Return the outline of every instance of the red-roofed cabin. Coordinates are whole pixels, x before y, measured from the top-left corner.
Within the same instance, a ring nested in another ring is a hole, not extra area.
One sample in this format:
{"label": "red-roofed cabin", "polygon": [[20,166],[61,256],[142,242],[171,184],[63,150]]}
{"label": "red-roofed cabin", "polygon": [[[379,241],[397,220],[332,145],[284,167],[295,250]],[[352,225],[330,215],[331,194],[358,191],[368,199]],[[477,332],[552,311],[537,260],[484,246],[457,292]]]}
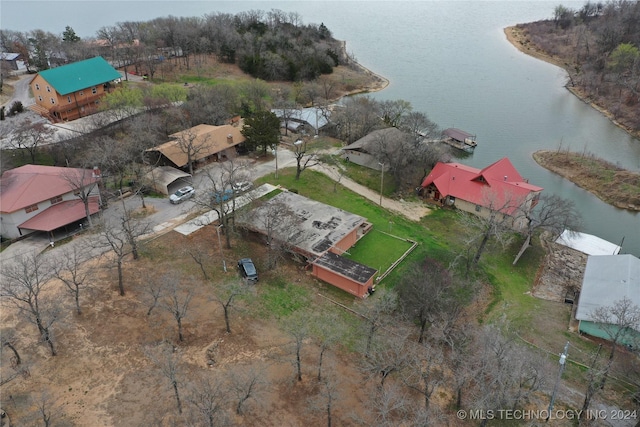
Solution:
{"label": "red-roofed cabin", "polygon": [[437,202],[447,206],[454,206],[459,209],[483,217],[488,217],[491,212],[498,212],[503,215],[509,215],[512,219],[512,228],[519,231],[528,225],[525,214],[535,207],[543,188],[528,183],[517,171],[508,158],[504,158],[481,170],[458,163],[438,163],[424,180],[422,184],[423,194]]}
{"label": "red-roofed cabin", "polygon": [[[98,184],[100,178],[98,170],[32,165],[26,165],[4,172],[0,180],[0,231],[3,237],[13,239],[37,231],[43,231],[51,234],[58,229],[82,220],[88,216],[98,213],[101,205]],[[83,199],[88,200],[86,207]]]}

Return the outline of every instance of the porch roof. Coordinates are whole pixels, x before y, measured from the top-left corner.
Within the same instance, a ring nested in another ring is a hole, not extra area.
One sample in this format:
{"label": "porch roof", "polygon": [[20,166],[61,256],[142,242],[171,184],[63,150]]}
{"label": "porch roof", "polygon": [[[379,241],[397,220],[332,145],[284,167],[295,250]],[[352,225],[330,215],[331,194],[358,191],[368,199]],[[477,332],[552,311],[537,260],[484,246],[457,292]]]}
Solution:
{"label": "porch roof", "polygon": [[[68,224],[80,220],[86,216],[84,204],[82,200],[81,199],[65,201],[53,205],[39,214],[22,223],[17,227],[20,229],[25,229],[49,232]],[[89,202],[89,209],[91,216],[100,210],[98,196],[93,196]]]}

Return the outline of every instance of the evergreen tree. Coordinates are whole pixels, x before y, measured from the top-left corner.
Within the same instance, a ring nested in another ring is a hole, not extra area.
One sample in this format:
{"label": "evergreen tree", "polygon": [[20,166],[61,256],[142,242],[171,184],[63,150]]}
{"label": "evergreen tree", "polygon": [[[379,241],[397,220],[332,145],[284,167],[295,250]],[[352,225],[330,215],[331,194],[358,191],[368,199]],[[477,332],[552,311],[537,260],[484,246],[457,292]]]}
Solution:
{"label": "evergreen tree", "polygon": [[65,42],[72,43],[80,41],[81,39],[75,32],[72,27],[66,25],[64,33],[63,31],[63,33],[62,40]]}
{"label": "evergreen tree", "polygon": [[245,120],[245,125],[242,130],[242,134],[246,137],[246,146],[251,150],[255,150],[260,149],[265,155],[268,148],[274,146],[279,142],[280,136],[280,119],[273,113],[266,110],[261,110]]}

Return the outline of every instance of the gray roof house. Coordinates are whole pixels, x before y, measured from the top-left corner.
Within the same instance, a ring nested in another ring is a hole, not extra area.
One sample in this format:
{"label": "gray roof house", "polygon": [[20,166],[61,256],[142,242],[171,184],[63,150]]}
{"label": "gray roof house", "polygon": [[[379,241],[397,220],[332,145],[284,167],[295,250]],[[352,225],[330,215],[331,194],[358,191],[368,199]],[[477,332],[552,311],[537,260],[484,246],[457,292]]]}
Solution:
{"label": "gray roof house", "polygon": [[[270,111],[283,121],[282,126],[297,133],[302,126],[308,126],[312,128],[316,134],[324,127],[329,124],[330,110],[316,107],[309,107],[311,108],[306,108],[290,110],[288,112],[282,109],[273,109]],[[287,123],[283,123],[286,118]]]}
{"label": "gray roof house", "polygon": [[[631,301],[633,305],[640,307],[640,259],[626,253],[625,255],[612,255],[590,256],[587,262],[576,314],[576,318],[579,322],[579,332],[605,339],[610,339],[611,331],[615,328],[610,325],[599,323],[594,315],[597,309],[601,307],[612,307],[618,302],[625,298]],[[634,325],[621,336],[620,343],[628,345],[640,345],[640,321]]]}
{"label": "gray roof house", "polygon": [[[345,160],[371,169],[380,170],[381,166],[375,153],[385,152],[389,152],[392,147],[406,138],[406,134],[400,130],[394,127],[390,127],[377,130],[370,133],[349,145],[342,148],[342,156]],[[389,165],[385,163],[384,168],[385,171],[389,170]],[[381,148],[377,146],[385,145]]]}

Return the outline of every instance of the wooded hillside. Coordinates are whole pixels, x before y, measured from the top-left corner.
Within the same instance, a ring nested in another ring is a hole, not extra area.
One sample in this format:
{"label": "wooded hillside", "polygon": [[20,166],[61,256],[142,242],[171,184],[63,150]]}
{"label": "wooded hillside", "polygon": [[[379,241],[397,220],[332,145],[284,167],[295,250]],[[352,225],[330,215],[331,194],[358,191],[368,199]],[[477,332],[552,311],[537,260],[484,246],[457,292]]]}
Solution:
{"label": "wooded hillside", "polygon": [[568,86],[580,96],[609,113],[612,118],[636,136],[640,134],[640,58],[640,3],[636,1],[623,0],[604,3],[587,2],[578,10],[574,10],[561,5],[555,8],[553,19],[518,25],[515,30],[521,33],[521,44],[525,51],[538,51],[549,56],[552,60],[565,68],[569,74]]}
{"label": "wooded hillside", "polygon": [[180,58],[188,69],[192,58],[202,55],[216,55],[220,61],[239,65],[242,70],[254,77],[270,81],[276,80],[293,81],[316,79],[320,74],[328,74],[345,59],[341,57],[341,42],[334,39],[325,24],[303,24],[300,16],[296,13],[288,13],[278,10],[265,11],[253,10],[236,14],[213,13],[202,17],[162,17],[147,21],[127,21],[100,28],[93,39],[82,39],[76,35],[73,29],[67,26],[61,36],[40,30],[24,32],[7,30],[0,31],[0,51],[21,53],[32,69],[39,70],[100,55],[117,66],[131,65],[136,73],[147,74],[152,78],[158,63],[173,58]]}

